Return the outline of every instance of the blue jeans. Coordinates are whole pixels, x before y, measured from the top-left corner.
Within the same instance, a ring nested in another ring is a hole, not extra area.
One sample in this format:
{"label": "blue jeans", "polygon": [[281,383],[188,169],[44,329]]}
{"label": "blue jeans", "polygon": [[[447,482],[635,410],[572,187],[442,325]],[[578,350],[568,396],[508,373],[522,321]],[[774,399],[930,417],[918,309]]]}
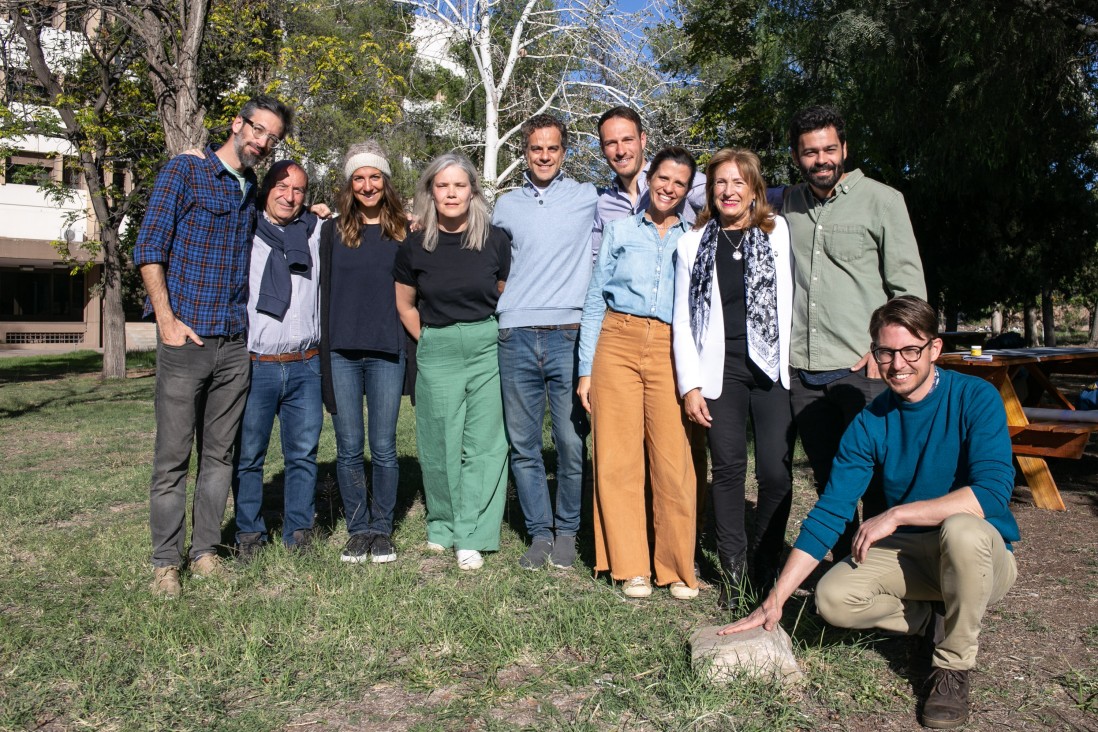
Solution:
{"label": "blue jeans", "polygon": [[[399,475],[396,442],[396,431],[400,408],[405,365],[404,354],[395,355],[369,351],[331,351],[332,380],[336,404],[336,413],[332,415],[337,445],[337,475],[349,535],[373,533],[389,536],[392,532]],[[368,436],[372,470],[371,491],[367,491],[364,457],[364,440],[366,436],[363,415],[363,394],[366,401],[368,415]]]}
{"label": "blue jeans", "polygon": [[[554,533],[561,535],[575,536],[579,529],[586,441],[588,426],[586,415],[575,394],[578,330],[546,330],[531,328],[504,328],[499,330],[498,347],[505,424],[510,444],[510,462],[517,493],[531,538],[552,537]],[[543,423],[547,400],[551,417],[553,439],[557,450],[557,495],[555,515],[552,507],[542,454],[543,442]]]}
{"label": "blue jeans", "polygon": [[318,444],[323,422],[319,355],[304,361],[268,362],[251,360],[251,385],[244,412],[235,471],[237,542],[245,534],[259,533],[266,540],[267,530],[261,511],[263,500],[263,469],[275,416],[279,419],[284,465],[284,486],[283,541],[288,546],[294,545],[294,531],[312,528],[314,523]]}

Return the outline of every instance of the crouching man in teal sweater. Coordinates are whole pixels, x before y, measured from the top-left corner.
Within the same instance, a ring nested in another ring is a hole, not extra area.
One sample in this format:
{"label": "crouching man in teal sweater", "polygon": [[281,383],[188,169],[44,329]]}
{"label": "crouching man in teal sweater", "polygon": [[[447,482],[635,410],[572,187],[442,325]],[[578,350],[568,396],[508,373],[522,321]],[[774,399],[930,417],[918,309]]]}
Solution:
{"label": "crouching man in teal sweater", "polygon": [[1011,544],[1019,539],[1019,528],[1008,507],[1014,480],[1010,441],[1003,405],[994,387],[982,379],[944,370],[933,365],[942,350],[935,311],[919,297],[901,296],[876,309],[871,318],[872,353],[889,388],[859,414],[844,433],[826,489],[804,521],[801,532],[773,590],[755,612],[719,632],[729,634],[761,626],[773,631],[781,618],[783,605],[832,547],[850,519],[875,470],[882,476],[888,510],[860,525],[853,542],[851,556],[841,560],[817,583],[816,601],[820,616],[835,626],[862,629],[875,628],[908,635],[923,634],[935,641],[922,717],[924,726],[941,729],[959,727],[968,719],[968,672],[975,664],[982,619],[988,605],[1001,599],[1015,582],[1016,570]]}

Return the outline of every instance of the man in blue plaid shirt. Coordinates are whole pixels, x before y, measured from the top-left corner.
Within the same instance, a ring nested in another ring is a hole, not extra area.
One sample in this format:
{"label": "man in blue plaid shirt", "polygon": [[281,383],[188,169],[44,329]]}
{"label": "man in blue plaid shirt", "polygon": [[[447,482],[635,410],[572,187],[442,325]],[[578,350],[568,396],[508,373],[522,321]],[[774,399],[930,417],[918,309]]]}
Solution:
{"label": "man in blue plaid shirt", "polygon": [[157,429],[150,497],[150,526],[153,548],[154,594],[172,598],[180,596],[179,569],[185,548],[186,482],[192,447],[197,438],[198,468],[193,503],[190,572],[197,576],[214,576],[225,572],[217,553],[232,474],[231,450],[241,421],[250,381],[250,362],[246,338],[250,242],[254,233],[256,177],[251,169],[280,143],[293,118],[290,110],[275,99],[261,96],[247,101],[233,121],[229,138],[220,148],[207,147],[205,158],[184,154],[171,159],[159,173],[134,250],[134,263],[140,270],[148,295],[144,315],[154,314],[158,327],[157,378],[155,402]]}

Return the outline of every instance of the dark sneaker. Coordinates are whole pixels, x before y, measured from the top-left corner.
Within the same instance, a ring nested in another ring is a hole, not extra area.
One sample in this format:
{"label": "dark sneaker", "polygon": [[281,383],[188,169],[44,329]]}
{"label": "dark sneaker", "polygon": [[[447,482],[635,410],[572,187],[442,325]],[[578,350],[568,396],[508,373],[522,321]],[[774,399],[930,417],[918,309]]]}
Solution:
{"label": "dark sneaker", "polygon": [[927,694],[922,713],[922,725],[935,729],[949,729],[961,726],[967,722],[969,714],[969,686],[968,671],[934,668],[927,681]]}
{"label": "dark sneaker", "polygon": [[531,570],[536,570],[542,568],[549,562],[551,553],[553,549],[553,542],[551,538],[541,537],[536,537],[529,548],[519,560],[520,568]]}
{"label": "dark sneaker", "polygon": [[341,554],[341,560],[345,562],[358,563],[370,560],[370,548],[376,535],[370,534],[355,534],[349,538]]}
{"label": "dark sneaker", "polygon": [[251,562],[256,558],[263,547],[260,533],[246,533],[240,534],[235,554],[237,561],[242,564],[247,564]]}
{"label": "dark sneaker", "polygon": [[370,551],[371,556],[369,560],[373,563],[387,563],[395,561],[397,557],[396,551],[389,537],[384,535],[375,535]]}
{"label": "dark sneaker", "polygon": [[571,569],[576,559],[575,536],[558,535],[553,542],[550,558],[550,562],[554,567],[562,569]]}

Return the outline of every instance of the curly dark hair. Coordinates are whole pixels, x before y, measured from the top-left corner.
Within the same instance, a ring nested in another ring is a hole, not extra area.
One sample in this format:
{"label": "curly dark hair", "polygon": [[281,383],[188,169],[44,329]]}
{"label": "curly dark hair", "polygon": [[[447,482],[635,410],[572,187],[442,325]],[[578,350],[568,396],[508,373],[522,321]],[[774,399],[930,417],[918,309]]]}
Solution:
{"label": "curly dark hair", "polygon": [[805,108],[795,114],[790,123],[789,130],[789,141],[791,150],[795,153],[799,153],[798,144],[801,135],[830,127],[835,129],[841,145],[846,143],[845,129],[845,122],[838,110],[831,106],[821,105]]}

